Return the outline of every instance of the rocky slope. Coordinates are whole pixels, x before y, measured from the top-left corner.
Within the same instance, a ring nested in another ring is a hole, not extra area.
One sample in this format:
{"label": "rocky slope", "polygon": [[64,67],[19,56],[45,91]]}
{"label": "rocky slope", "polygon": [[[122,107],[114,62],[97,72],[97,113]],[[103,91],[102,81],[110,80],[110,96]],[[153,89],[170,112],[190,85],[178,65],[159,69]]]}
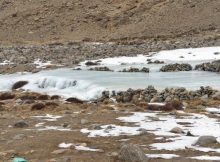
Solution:
{"label": "rocky slope", "polygon": [[90,3],[86,0],[42,0],[38,1],[24,0],[0,0],[0,40],[1,44],[22,43],[20,44],[28,43],[32,44],[37,43],[59,42],[80,41],[125,41],[137,39],[141,39],[144,40],[154,38],[166,39],[180,37],[201,37],[205,36],[212,37],[219,37],[220,31],[220,0],[132,0],[94,0]]}

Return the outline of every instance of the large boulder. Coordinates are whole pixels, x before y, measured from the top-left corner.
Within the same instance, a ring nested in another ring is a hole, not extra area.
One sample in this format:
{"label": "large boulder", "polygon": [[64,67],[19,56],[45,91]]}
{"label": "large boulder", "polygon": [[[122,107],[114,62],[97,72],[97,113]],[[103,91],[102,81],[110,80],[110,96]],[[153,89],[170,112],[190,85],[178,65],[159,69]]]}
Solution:
{"label": "large boulder", "polygon": [[148,162],[148,159],[143,151],[138,145],[130,144],[125,144],[123,145],[122,146],[120,150],[119,155],[120,156],[118,156],[121,161],[128,162]]}
{"label": "large boulder", "polygon": [[12,86],[12,90],[18,89],[26,85],[27,83],[28,85],[28,81],[19,81],[13,84],[15,85]]}
{"label": "large boulder", "polygon": [[210,146],[218,143],[217,139],[215,138],[217,137],[211,136],[200,136],[195,144],[196,145],[204,147]]}

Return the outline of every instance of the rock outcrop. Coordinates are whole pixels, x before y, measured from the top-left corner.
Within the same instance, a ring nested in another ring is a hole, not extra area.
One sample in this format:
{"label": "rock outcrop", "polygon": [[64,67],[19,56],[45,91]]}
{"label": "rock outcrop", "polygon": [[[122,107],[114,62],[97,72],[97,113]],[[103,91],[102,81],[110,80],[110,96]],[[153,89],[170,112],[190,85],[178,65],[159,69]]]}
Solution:
{"label": "rock outcrop", "polygon": [[184,71],[191,71],[193,69],[191,65],[189,64],[181,64],[175,63],[177,64],[169,64],[164,66],[159,70],[162,72],[169,72]]}

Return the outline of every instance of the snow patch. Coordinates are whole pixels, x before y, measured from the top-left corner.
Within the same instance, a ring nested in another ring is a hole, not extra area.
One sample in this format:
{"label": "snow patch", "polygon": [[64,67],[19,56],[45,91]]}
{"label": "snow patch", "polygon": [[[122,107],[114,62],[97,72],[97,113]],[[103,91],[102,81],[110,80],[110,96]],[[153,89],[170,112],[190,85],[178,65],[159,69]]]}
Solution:
{"label": "snow patch", "polygon": [[219,161],[220,160],[220,156],[213,156],[206,155],[202,156],[190,157],[190,159],[202,160],[206,160]]}
{"label": "snow patch", "polygon": [[81,146],[75,146],[75,148],[76,150],[85,151],[100,152],[103,150],[98,149],[94,149],[89,147]]}
{"label": "snow patch", "polygon": [[166,159],[170,159],[179,157],[179,155],[173,154],[147,154],[145,155],[149,158],[157,158]]}
{"label": "snow patch", "polygon": [[[58,121],[56,120],[63,117],[61,116],[55,115],[47,114],[44,116],[33,116],[33,118],[39,118],[46,121]],[[39,122],[38,124],[40,124]]]}

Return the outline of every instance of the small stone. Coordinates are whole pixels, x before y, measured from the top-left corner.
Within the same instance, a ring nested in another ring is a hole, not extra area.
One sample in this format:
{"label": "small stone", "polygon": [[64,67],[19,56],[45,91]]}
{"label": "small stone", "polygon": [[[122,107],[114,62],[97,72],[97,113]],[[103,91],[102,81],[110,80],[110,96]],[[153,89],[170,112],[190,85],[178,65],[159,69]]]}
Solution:
{"label": "small stone", "polygon": [[85,143],[81,143],[80,146],[87,147],[87,144]]}
{"label": "small stone", "polygon": [[186,135],[187,136],[194,136],[189,130]]}
{"label": "small stone", "polygon": [[119,156],[118,155],[118,153],[116,152],[112,152],[110,155],[110,156],[115,157]]}
{"label": "small stone", "polygon": [[175,127],[169,131],[172,133],[180,134],[185,132],[181,129],[182,128],[177,127]]}
{"label": "small stone", "polygon": [[19,121],[14,124],[14,128],[23,128],[28,127],[28,124],[24,121]]}
{"label": "small stone", "polygon": [[87,121],[89,120],[84,119],[81,119],[80,122],[82,125],[90,123]]}
{"label": "small stone", "polygon": [[60,150],[55,150],[51,153],[54,154],[61,154],[65,153],[69,151],[68,149],[58,149]]}

